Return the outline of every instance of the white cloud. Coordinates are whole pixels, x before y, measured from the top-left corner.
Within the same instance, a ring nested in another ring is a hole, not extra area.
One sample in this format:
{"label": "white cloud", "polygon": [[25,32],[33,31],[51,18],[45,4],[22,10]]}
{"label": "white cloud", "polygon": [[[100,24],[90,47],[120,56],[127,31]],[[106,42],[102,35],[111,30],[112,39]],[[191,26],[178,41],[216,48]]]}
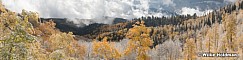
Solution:
{"label": "white cloud", "polygon": [[212,12],[212,10],[201,11],[197,9],[185,7],[184,6],[181,10],[181,13],[179,14],[183,15],[187,15],[188,14],[193,15],[195,13],[199,16],[200,16],[210,13],[208,12]]}
{"label": "white cloud", "polygon": [[22,10],[23,9],[30,11],[34,11],[39,13],[41,17],[59,17],[64,18],[62,17],[71,18],[90,19],[98,18],[111,17],[118,17],[125,18],[129,19],[143,16],[147,16],[150,14],[148,13],[149,7],[149,1],[151,0],[138,0],[140,1],[134,0],[3,0],[3,3],[6,7],[7,8],[13,11],[20,13]]}
{"label": "white cloud", "polygon": [[[166,10],[162,5],[169,6],[176,6],[176,5],[173,0],[2,0],[3,4],[9,9],[12,11],[18,12],[19,13],[24,9],[28,11],[34,11],[39,13],[41,17],[50,18],[50,17],[55,18],[71,18],[88,19],[92,19],[96,22],[101,23],[109,23],[109,20],[104,20],[107,18],[105,17],[116,18],[116,17],[128,19],[137,18],[143,16],[151,16],[151,15],[160,17],[162,16],[166,16],[166,14],[162,12],[159,12],[163,9],[162,8]],[[203,11],[199,11],[198,9],[189,8],[185,7],[181,9],[181,14],[191,14],[197,13],[198,15],[202,15],[208,12],[212,10]],[[153,8],[157,11],[150,10],[150,8]],[[177,4],[180,5],[182,4]]]}
{"label": "white cloud", "polygon": [[163,0],[161,1],[163,5],[165,5],[169,6],[169,5],[173,6],[177,5],[171,0]]}
{"label": "white cloud", "polygon": [[223,0],[229,2],[233,2],[233,3],[237,1],[235,0]]}
{"label": "white cloud", "polygon": [[51,18],[70,18],[89,19],[93,19],[95,22],[100,23],[108,23],[112,22],[110,20],[106,20],[106,17],[117,18],[115,17],[130,19],[139,17],[144,16],[149,16],[149,4],[150,0],[2,0],[3,4],[7,7],[6,8],[19,13],[24,9],[28,11],[34,11],[39,13],[40,15],[40,17]]}

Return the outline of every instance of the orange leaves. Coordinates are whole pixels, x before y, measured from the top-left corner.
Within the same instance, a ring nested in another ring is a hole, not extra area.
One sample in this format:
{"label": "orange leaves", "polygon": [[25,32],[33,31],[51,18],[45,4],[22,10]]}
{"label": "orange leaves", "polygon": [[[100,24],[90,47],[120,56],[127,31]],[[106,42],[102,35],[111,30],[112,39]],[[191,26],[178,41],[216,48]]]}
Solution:
{"label": "orange leaves", "polygon": [[80,45],[82,46],[78,45],[75,47],[77,49],[75,53],[81,58],[85,58],[84,57],[86,53],[86,48],[87,50],[86,45]]}
{"label": "orange leaves", "polygon": [[137,56],[137,60],[146,60],[150,57],[148,56],[147,55],[147,51],[150,50],[149,46],[152,46],[153,42],[150,37],[149,35],[151,30],[149,28],[145,27],[143,20],[142,22],[136,22],[136,25],[133,25],[134,27],[130,29],[129,30],[127,34],[127,38],[128,38],[130,39],[128,43],[128,46],[125,51],[124,54],[127,55],[131,54],[132,52],[136,52]]}
{"label": "orange leaves", "polygon": [[56,24],[52,21],[48,21],[50,22],[46,22],[39,24],[41,25],[36,28],[38,29],[43,33],[47,35],[49,35],[54,34],[56,30],[54,29]]}
{"label": "orange leaves", "polygon": [[128,55],[132,53],[136,47],[136,45],[131,42],[126,43],[129,44],[129,45],[124,52],[124,55]]}
{"label": "orange leaves", "polygon": [[95,41],[93,43],[93,52],[94,54],[102,57],[106,59],[115,59],[113,58],[118,59],[122,56],[121,55],[116,48],[115,49],[113,44],[110,43],[112,42],[107,42],[107,37],[106,37],[101,41],[103,42],[99,42]]}
{"label": "orange leaves", "polygon": [[51,52],[58,50],[64,50],[63,54],[64,53],[68,56],[74,57],[78,57],[83,58],[83,57],[85,53],[85,48],[86,50],[85,46],[79,46],[76,40],[75,41],[72,35],[72,33],[65,33],[57,32],[59,33],[52,34],[47,41],[48,46],[48,50],[49,48]]}
{"label": "orange leaves", "polygon": [[[32,24],[35,24],[36,22],[36,27],[33,29],[34,31],[33,35],[39,36],[42,40],[40,40],[41,43],[43,47],[43,49],[47,50],[46,52],[50,53],[49,56],[49,57],[51,57],[47,59],[52,59],[53,57],[60,58],[70,58],[83,59],[86,53],[86,49],[85,45],[80,45],[79,46],[78,41],[75,40],[72,32],[66,33],[60,32],[59,30],[55,29],[55,25],[56,25],[53,21],[49,21],[42,23],[38,23],[37,21],[39,20],[35,20],[35,17],[37,16],[29,16],[33,18],[30,18],[34,20],[32,20]],[[63,57],[57,56],[50,56],[50,55],[54,55],[52,54],[61,54],[62,56]],[[25,14],[24,12],[23,14]]]}
{"label": "orange leaves", "polygon": [[145,48],[138,48],[138,54],[137,58],[136,56],[137,60],[149,60],[149,58],[147,54],[146,55],[146,51],[147,51],[151,48],[147,47],[143,47]]}

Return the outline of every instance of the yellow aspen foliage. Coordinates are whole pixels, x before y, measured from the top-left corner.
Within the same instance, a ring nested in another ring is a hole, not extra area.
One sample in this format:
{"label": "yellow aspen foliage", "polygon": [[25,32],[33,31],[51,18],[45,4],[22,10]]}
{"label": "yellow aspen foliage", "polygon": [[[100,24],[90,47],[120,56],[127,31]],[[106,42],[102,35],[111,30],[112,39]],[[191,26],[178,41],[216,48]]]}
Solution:
{"label": "yellow aspen foliage", "polygon": [[[22,24],[22,26],[27,26],[31,28],[27,28],[26,31],[31,34],[35,34],[35,32],[33,28],[38,26],[40,25],[40,22],[38,21],[39,19],[39,17],[37,13],[33,12],[28,12],[24,10],[23,9],[21,14],[23,17],[23,19],[25,23]],[[27,23],[28,21],[28,25]],[[29,22],[30,22],[30,23],[29,24]],[[35,27],[33,27],[33,26],[34,26]]]}
{"label": "yellow aspen foliage", "polygon": [[68,43],[68,42],[64,40],[69,39],[67,38],[62,38],[65,36],[61,36],[66,34],[64,33],[57,34],[59,33],[51,35],[48,41],[49,45],[49,48],[51,51],[64,48],[67,47]]}
{"label": "yellow aspen foliage", "polygon": [[235,50],[237,46],[235,44],[234,46],[236,35],[235,31],[236,33],[235,29],[236,31],[236,14],[234,11],[234,13],[230,15],[228,14],[224,14],[226,15],[222,17],[226,18],[224,19],[223,20],[224,23],[223,23],[225,27],[227,40],[229,42],[227,42],[229,45],[229,47],[231,51],[235,51]]}
{"label": "yellow aspen foliage", "polygon": [[238,50],[241,58],[238,59],[242,60],[243,58],[243,43],[242,45],[243,41],[243,35],[242,35],[236,40],[238,40],[239,48],[239,50]]}
{"label": "yellow aspen foliage", "polygon": [[219,26],[219,23],[217,23],[214,25],[213,32],[211,32],[215,34],[213,34],[214,36],[214,40],[215,44],[214,42],[215,48],[213,48],[217,51],[218,51],[219,45],[219,43],[220,39],[219,41],[220,36],[219,35],[219,31],[218,33],[219,29],[218,30]]}
{"label": "yellow aspen foliage", "polygon": [[221,47],[220,48],[220,52],[227,52],[229,49],[229,44],[226,36],[225,35],[222,39]]}
{"label": "yellow aspen foliage", "polygon": [[76,44],[75,47],[76,45],[75,49],[76,48],[75,52],[77,56],[81,59],[83,59],[86,54],[86,48],[87,50],[86,45],[81,45],[81,46]]}
{"label": "yellow aspen foliage", "polygon": [[[45,34],[43,35],[50,35],[56,33],[55,26],[56,25],[53,21],[50,21],[42,23],[41,22],[40,27],[39,25],[36,29],[42,32],[38,33],[41,35]],[[37,33],[37,35],[38,35],[38,34]]]}
{"label": "yellow aspen foliage", "polygon": [[30,43],[34,40],[34,37],[28,34],[23,30],[19,28],[15,28],[17,29],[13,31],[12,32],[10,36],[8,36],[8,38],[2,40],[3,42],[3,46],[0,47],[0,54],[1,52],[0,57],[1,57],[0,59],[7,60],[17,59],[24,60],[28,58],[30,52],[28,52],[28,48],[30,47],[25,44]]}
{"label": "yellow aspen foliage", "polygon": [[33,60],[47,60],[48,58],[47,54],[49,53],[47,52],[46,51],[46,50],[42,48],[41,49],[41,45],[38,41],[34,41],[31,43],[27,43],[25,44],[29,47],[28,52],[31,52],[29,57],[34,57],[29,59]]}
{"label": "yellow aspen foliage", "polygon": [[184,45],[184,60],[196,60],[197,55],[196,52],[196,44],[194,40],[195,39],[189,38],[191,39],[186,39],[186,43]]}
{"label": "yellow aspen foliage", "polygon": [[66,33],[62,36],[63,38],[63,40],[66,40],[62,43],[67,43],[67,47],[66,45],[65,50],[66,54],[72,57],[77,57],[75,58],[83,59],[83,58],[86,53],[85,50],[86,52],[86,46],[84,45],[80,45],[79,46],[78,41],[76,41],[73,37],[73,33],[69,32],[67,35]]}
{"label": "yellow aspen foliage", "polygon": [[[85,51],[86,47],[82,45],[83,46],[79,45],[78,44],[76,40],[74,40],[74,39],[71,32],[67,33],[63,33],[59,32],[54,34],[53,34],[48,38],[50,39],[46,40],[47,44],[46,42],[48,48],[47,49],[48,51],[55,54],[58,53],[56,54],[61,54],[60,56],[64,57],[62,58],[66,57],[70,57],[79,59],[83,59],[84,55],[85,55]],[[56,52],[58,51],[63,51],[62,53]],[[52,56],[50,57],[55,57],[55,58],[59,56]],[[65,55],[62,54],[64,53]]]}
{"label": "yellow aspen foliage", "polygon": [[24,20],[27,20],[29,22],[35,27],[39,26],[40,22],[39,23],[39,18],[38,13],[34,12],[27,12],[26,10],[22,10],[22,13],[21,13],[24,18]]}
{"label": "yellow aspen foliage", "polygon": [[147,60],[149,59],[149,55],[148,57],[147,53],[150,49],[149,45],[150,46],[152,46],[153,42],[151,39],[149,33],[150,35],[151,30],[149,28],[145,27],[144,22],[144,21],[140,22],[135,22],[137,23],[133,25],[133,28],[129,29],[129,31],[127,33],[126,37],[130,39],[131,40],[129,40],[127,45],[128,45],[124,52],[125,56],[126,55],[132,54],[132,52],[135,52],[136,56],[137,55],[136,59],[139,60]]}
{"label": "yellow aspen foliage", "polygon": [[25,29],[31,27],[29,26],[22,26],[22,24],[29,24],[29,22],[24,22],[21,17],[17,16],[17,13],[13,12],[7,11],[6,10],[2,5],[0,2],[0,11],[1,9],[0,14],[1,12],[0,17],[0,22],[1,20],[0,24],[2,29],[0,29],[1,30],[0,33],[4,35],[5,36],[1,36],[0,41],[1,39],[0,46],[0,59],[3,60],[27,60],[29,56],[31,56],[29,50],[27,49],[31,48],[26,44],[32,43],[34,41],[35,37],[26,32]]}
{"label": "yellow aspen foliage", "polygon": [[[23,10],[22,14],[19,14],[14,12],[8,11],[3,7],[1,3],[0,4],[0,53],[0,60],[50,60],[61,59],[63,58],[68,60],[69,59],[73,59],[82,60],[84,57],[86,49],[85,45],[79,45],[77,40],[75,40],[73,34],[71,33],[63,33],[56,29],[55,28],[55,23],[52,21],[42,23],[38,22],[39,18],[38,14],[34,12],[25,12],[27,11]],[[34,35],[39,35],[37,36],[32,36]],[[46,50],[51,50],[49,51]]]}
{"label": "yellow aspen foliage", "polygon": [[[215,50],[216,46],[215,43],[217,42],[212,38],[216,38],[212,35],[214,35],[213,28],[208,30],[206,35],[207,39],[206,40],[206,44],[207,52],[214,52],[212,53],[216,52],[216,48]],[[216,32],[215,31],[215,33],[216,33]]]}
{"label": "yellow aspen foliage", "polygon": [[56,24],[52,21],[46,21],[48,22],[40,23],[40,25],[38,27],[34,28],[34,32],[36,32],[32,35],[39,36],[44,40],[40,42],[43,44],[45,41],[49,40],[49,37],[54,34],[58,32],[59,31],[55,30],[55,26]]}
{"label": "yellow aspen foliage", "polygon": [[118,59],[122,56],[121,55],[115,47],[114,49],[114,45],[109,42],[107,42],[107,37],[105,37],[102,41],[102,42],[93,41],[92,44],[93,42],[93,53],[98,56],[100,56],[100,57],[108,60],[113,59]]}
{"label": "yellow aspen foliage", "polygon": [[0,12],[3,13],[7,12],[2,3],[2,1],[0,1]]}
{"label": "yellow aspen foliage", "polygon": [[[50,21],[49,21],[42,23],[35,28],[34,27],[35,34],[33,34],[39,36],[43,39],[39,42],[44,46],[45,46],[46,51],[51,53],[51,54],[62,54],[60,55],[58,55],[61,56],[66,57],[70,57],[76,59],[83,59],[85,54],[86,54],[86,47],[84,45],[80,45],[77,43],[78,41],[74,39],[73,33],[71,32],[67,33],[63,33],[58,30],[55,29],[55,25],[56,25],[52,20]],[[55,59],[55,58],[59,56],[52,56],[50,54],[49,57],[52,57]],[[61,53],[60,52],[60,51],[64,51]],[[63,53],[66,55],[62,55]],[[51,59],[53,58],[49,58]]]}

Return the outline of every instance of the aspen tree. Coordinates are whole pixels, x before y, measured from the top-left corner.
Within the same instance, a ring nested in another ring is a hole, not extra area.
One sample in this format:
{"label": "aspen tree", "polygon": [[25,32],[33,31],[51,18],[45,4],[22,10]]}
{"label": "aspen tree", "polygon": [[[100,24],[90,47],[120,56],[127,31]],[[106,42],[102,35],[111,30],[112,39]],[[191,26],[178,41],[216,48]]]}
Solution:
{"label": "aspen tree", "polygon": [[229,46],[230,50],[235,50],[235,45],[234,47],[235,40],[234,42],[236,34],[235,32],[236,28],[236,16],[235,15],[237,14],[234,13],[230,15],[226,14],[227,15],[223,17],[226,17],[223,19],[225,28],[226,30],[226,34],[227,40],[228,42],[227,43],[229,44],[228,48]]}
{"label": "aspen tree", "polygon": [[184,59],[187,60],[196,60],[196,55],[197,57],[196,50],[196,45],[194,39],[190,38],[191,39],[186,39],[186,42],[184,46]]}
{"label": "aspen tree", "polygon": [[93,41],[93,48],[92,46],[93,50],[93,53],[98,56],[100,56],[100,57],[108,60],[113,59],[120,59],[121,55],[117,49],[113,47],[115,46],[114,45],[107,41],[107,37],[105,37],[102,41],[102,42]]}
{"label": "aspen tree", "polygon": [[133,28],[129,29],[128,33],[127,34],[127,38],[131,39],[129,40],[127,48],[125,50],[124,54],[127,55],[132,54],[132,52],[135,52],[137,56],[136,59],[139,60],[148,60],[149,58],[148,54],[147,56],[147,51],[150,50],[150,46],[152,46],[153,42],[150,38],[149,34],[151,30],[149,28],[145,27],[144,22],[143,21],[139,22],[135,22],[137,23],[133,25]]}

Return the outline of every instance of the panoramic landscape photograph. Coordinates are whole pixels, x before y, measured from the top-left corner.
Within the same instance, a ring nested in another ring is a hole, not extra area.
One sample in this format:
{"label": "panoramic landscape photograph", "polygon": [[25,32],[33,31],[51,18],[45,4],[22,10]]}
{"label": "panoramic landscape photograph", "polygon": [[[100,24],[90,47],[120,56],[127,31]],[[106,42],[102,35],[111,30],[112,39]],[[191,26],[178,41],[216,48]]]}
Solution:
{"label": "panoramic landscape photograph", "polygon": [[243,60],[243,0],[0,0],[0,60]]}

